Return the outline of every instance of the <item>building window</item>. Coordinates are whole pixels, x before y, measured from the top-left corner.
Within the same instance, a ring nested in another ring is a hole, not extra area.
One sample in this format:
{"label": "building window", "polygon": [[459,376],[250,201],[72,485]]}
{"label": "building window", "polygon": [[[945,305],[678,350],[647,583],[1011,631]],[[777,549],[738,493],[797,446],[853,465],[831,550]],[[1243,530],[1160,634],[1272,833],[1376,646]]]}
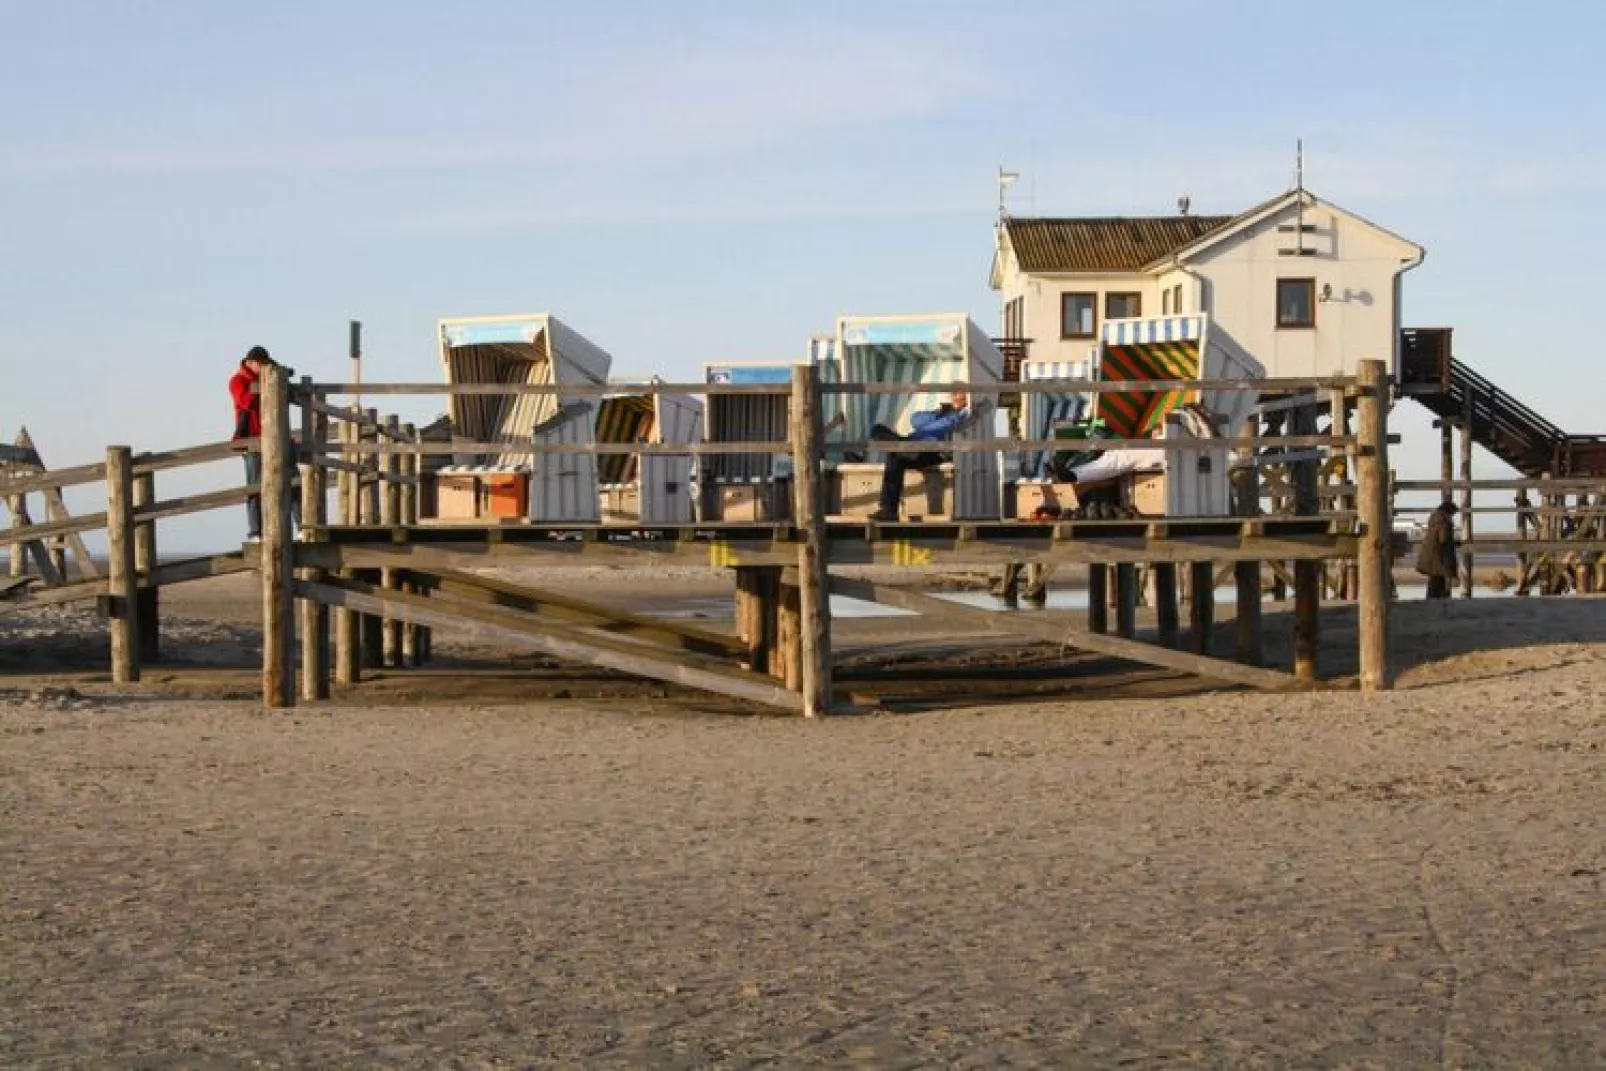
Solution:
{"label": "building window", "polygon": [[1183,288],[1181,284],[1176,284],[1172,289],[1172,312],[1179,315],[1183,312]]}
{"label": "building window", "polygon": [[1311,328],[1315,326],[1315,279],[1303,278],[1299,279],[1278,279],[1276,294],[1276,320],[1278,328]]}
{"label": "building window", "polygon": [[1097,294],[1088,292],[1067,292],[1062,294],[1062,337],[1068,339],[1090,339],[1096,337],[1097,325]]}
{"label": "building window", "polygon": [[1141,294],[1134,292],[1111,292],[1106,294],[1105,303],[1105,319],[1133,318],[1141,317]]}
{"label": "building window", "polygon": [[1023,338],[1024,314],[1023,316],[1024,297],[1018,296],[1006,302],[1003,311],[1003,333],[1006,338],[1015,339]]}
{"label": "building window", "polygon": [[1172,292],[1170,288],[1166,288],[1161,291],[1162,301],[1162,315],[1170,316],[1173,310],[1172,299]]}

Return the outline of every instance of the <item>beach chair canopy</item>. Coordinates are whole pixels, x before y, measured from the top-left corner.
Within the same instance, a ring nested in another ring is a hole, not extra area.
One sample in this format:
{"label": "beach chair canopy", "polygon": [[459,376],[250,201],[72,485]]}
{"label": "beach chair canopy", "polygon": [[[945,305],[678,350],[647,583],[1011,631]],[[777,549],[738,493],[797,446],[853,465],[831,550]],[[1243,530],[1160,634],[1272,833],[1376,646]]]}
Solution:
{"label": "beach chair canopy", "polygon": [[[1085,393],[1069,392],[1035,393],[1022,393],[1022,437],[1028,439],[1044,439],[1059,437],[1056,433],[1061,426],[1083,422],[1088,418],[1092,405],[1091,396]],[[1091,361],[1028,360],[1021,362],[1022,381],[1035,382],[1046,380],[1089,379]],[[1022,475],[1037,478],[1045,476],[1049,453],[1045,451],[1030,451],[1025,455],[1021,469]]]}
{"label": "beach chair canopy", "polygon": [[[439,326],[441,359],[447,383],[530,385],[562,385],[568,383],[603,383],[611,361],[609,355],[547,314],[443,320]],[[559,395],[449,396],[448,412],[457,435],[472,442],[502,442],[530,437],[533,429],[558,415],[565,400]],[[499,455],[480,455],[479,462],[530,463],[531,455],[512,451]],[[589,438],[591,424],[586,420],[579,442]]]}
{"label": "beach chair canopy", "polygon": [[[599,402],[595,440],[599,443],[635,443],[648,441],[653,433],[655,420],[653,399],[649,396],[629,395],[602,398]],[[602,485],[628,483],[636,480],[637,454],[598,454],[598,479]]]}
{"label": "beach chair canopy", "polygon": [[[1201,344],[1205,319],[1202,315],[1108,322],[1104,327],[1097,378],[1104,382],[1186,380],[1199,378]],[[1167,413],[1198,400],[1197,392],[1186,390],[1156,391],[1133,391],[1099,394],[1097,413],[1117,438],[1142,438],[1163,422]]]}
{"label": "beach chair canopy", "polygon": [[[970,378],[973,369],[968,359],[965,318],[936,317],[927,319],[845,320],[840,329],[839,380],[848,383],[929,385],[935,387]],[[847,439],[866,439],[877,423],[902,433],[908,433],[911,414],[936,408],[948,399],[948,391],[933,390],[908,394],[846,395],[842,406]]]}
{"label": "beach chair canopy", "polygon": [[[709,395],[706,410],[707,437],[710,442],[785,442],[789,436],[789,392],[771,395],[749,394]],[[771,384],[789,391],[793,363],[743,363],[727,362],[705,365],[705,381],[711,384]],[[710,479],[743,481],[769,478],[777,474],[776,454],[757,453],[753,454],[708,454],[701,459],[701,471]]]}

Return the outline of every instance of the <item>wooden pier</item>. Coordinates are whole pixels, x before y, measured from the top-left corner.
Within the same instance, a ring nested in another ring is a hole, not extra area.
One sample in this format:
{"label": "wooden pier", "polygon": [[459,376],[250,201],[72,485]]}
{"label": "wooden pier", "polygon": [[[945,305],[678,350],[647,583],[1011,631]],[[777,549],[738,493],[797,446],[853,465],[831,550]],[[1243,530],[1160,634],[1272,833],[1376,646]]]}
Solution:
{"label": "wooden pier", "polygon": [[[552,393],[551,386],[292,382],[283,368],[262,378],[263,428],[261,485],[160,501],[147,478],[165,469],[230,455],[243,444],[218,444],[156,456],[113,447],[104,465],[0,481],[0,497],[104,479],[109,503],[104,515],[0,530],[5,545],[105,527],[113,550],[109,576],[6,594],[23,605],[97,597],[110,616],[116,680],[137,680],[141,661],[156,653],[152,622],[141,623],[143,591],[223,572],[255,569],[262,583],[263,702],[276,709],[329,697],[332,684],[354,685],[367,667],[419,665],[429,657],[432,629],[470,623],[552,656],[813,716],[853,705],[833,683],[831,594],[941,617],[970,629],[1007,633],[1198,676],[1225,686],[1273,690],[1321,687],[1318,605],[1325,565],[1354,564],[1363,688],[1389,688],[1389,572],[1399,548],[1392,537],[1387,420],[1390,385],[1380,362],[1366,362],[1358,379],[1180,382],[1177,390],[1256,390],[1264,396],[1316,396],[1355,415],[1355,433],[1339,423],[1321,435],[1303,418],[1275,436],[1228,428],[1216,442],[1251,460],[1274,453],[1300,468],[1292,513],[1265,514],[1258,483],[1250,479],[1233,516],[1020,522],[989,519],[878,524],[828,518],[823,487],[822,415],[829,392],[892,393],[912,386],[823,384],[812,366],[799,366],[790,385],[653,384],[639,389],[667,393],[786,393],[791,416],[787,440],[761,443],[514,445],[530,452],[790,453],[794,461],[792,520],[786,524],[720,523],[670,526],[428,522],[421,517],[422,461],[427,455],[506,451],[510,444],[435,443],[393,419],[339,405],[341,396]],[[553,566],[656,562],[694,564],[735,573],[737,635],[730,636],[475,574],[477,569],[514,562]],[[1088,569],[1093,598],[1085,625],[970,608],[913,590],[839,575],[832,570],[865,564],[924,569],[1019,566]],[[240,504],[253,492],[263,499],[264,538],[239,554],[157,565],[153,530],[158,519]],[[1288,563],[1297,605],[1295,659],[1287,668],[1262,665],[1259,579],[1268,563]],[[1164,390],[1169,384],[1045,381],[1031,383],[948,385],[984,399],[1002,392]],[[1214,591],[1223,574],[1238,584],[1241,610],[1233,652],[1213,651]],[[1159,643],[1136,637],[1138,566],[1153,576]],[[1345,497],[1315,492],[1310,474],[1335,456],[1351,467]],[[944,443],[944,450],[1052,449],[1058,442],[982,439]],[[291,505],[299,497],[303,525],[296,536]],[[1113,622],[1101,590],[1114,598]]]}

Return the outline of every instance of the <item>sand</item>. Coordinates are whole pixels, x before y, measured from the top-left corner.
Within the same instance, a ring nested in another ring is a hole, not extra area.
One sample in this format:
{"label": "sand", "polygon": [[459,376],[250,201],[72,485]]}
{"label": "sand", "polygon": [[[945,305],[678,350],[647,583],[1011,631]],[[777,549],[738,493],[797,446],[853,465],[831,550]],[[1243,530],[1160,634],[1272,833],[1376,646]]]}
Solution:
{"label": "sand", "polygon": [[[766,716],[711,716],[719,705],[657,686],[611,698],[580,677],[567,698],[520,699],[516,672],[486,701],[457,678],[397,696],[265,715],[229,665],[252,639],[242,593],[222,584],[173,599],[173,681],[116,694],[74,660],[94,655],[90,625],[62,611],[0,618],[0,793],[0,964],[0,1062],[8,1066],[799,1066],[1606,1066],[1606,823],[1606,700],[1600,699],[1606,608],[1593,599],[1401,606],[1402,690],[1387,696],[1129,693],[1092,675],[1070,695],[811,723]],[[852,626],[861,647],[921,640],[861,621]],[[1347,672],[1343,610],[1329,611],[1332,671]],[[19,666],[14,638],[27,628],[51,671]],[[485,656],[467,636],[456,658]]]}

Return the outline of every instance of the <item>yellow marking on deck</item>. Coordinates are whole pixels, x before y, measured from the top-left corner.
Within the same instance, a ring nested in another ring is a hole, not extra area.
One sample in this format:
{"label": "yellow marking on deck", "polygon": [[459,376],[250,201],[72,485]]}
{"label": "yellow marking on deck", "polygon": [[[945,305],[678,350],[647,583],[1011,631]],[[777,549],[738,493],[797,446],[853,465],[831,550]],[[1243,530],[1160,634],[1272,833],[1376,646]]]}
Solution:
{"label": "yellow marking on deck", "polygon": [[906,540],[893,540],[891,550],[893,564],[901,566],[920,566],[931,565],[935,560],[934,551],[919,547]]}
{"label": "yellow marking on deck", "polygon": [[710,566],[716,568],[732,567],[738,564],[739,556],[725,541],[716,541],[710,544]]}

